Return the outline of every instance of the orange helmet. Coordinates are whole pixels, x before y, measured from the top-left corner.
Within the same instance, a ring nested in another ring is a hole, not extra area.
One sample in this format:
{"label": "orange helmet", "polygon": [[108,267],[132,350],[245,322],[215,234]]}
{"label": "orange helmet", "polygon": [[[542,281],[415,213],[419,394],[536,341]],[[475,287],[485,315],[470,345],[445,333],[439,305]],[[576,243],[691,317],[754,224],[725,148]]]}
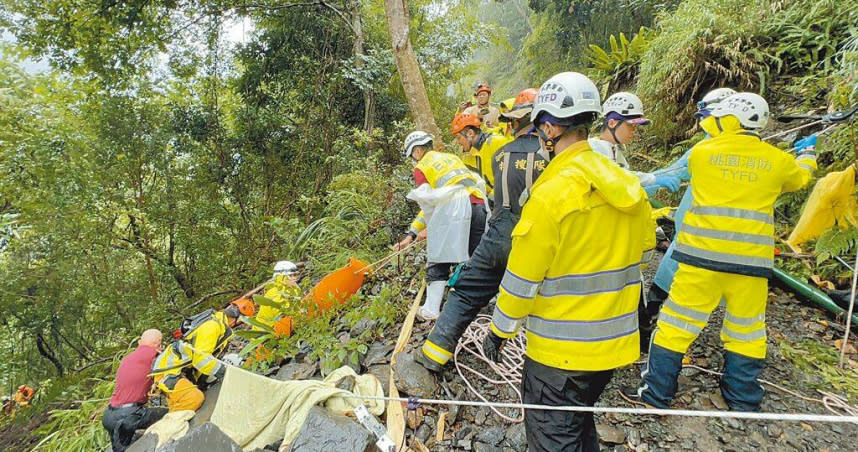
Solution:
{"label": "orange helmet", "polygon": [[451,123],[451,133],[455,135],[463,131],[467,126],[471,126],[479,128],[481,126],[481,122],[480,118],[476,115],[469,113],[457,113],[452,122]]}
{"label": "orange helmet", "polygon": [[530,115],[534,102],[538,93],[538,90],[533,88],[529,88],[522,91],[516,96],[514,104],[510,110],[501,114],[500,120],[506,122],[523,118]]}
{"label": "orange helmet", "polygon": [[482,92],[486,92],[490,95],[492,93],[492,89],[489,85],[484,83],[480,83],[477,87],[475,92],[475,96]]}
{"label": "orange helmet", "polygon": [[241,314],[248,317],[253,317],[256,311],[255,306],[252,300],[248,298],[240,298],[231,302],[231,304],[236,306]]}
{"label": "orange helmet", "polygon": [[531,104],[535,101],[538,91],[536,88],[527,88],[519,93],[516,97],[514,102],[514,106],[518,106],[524,104]]}

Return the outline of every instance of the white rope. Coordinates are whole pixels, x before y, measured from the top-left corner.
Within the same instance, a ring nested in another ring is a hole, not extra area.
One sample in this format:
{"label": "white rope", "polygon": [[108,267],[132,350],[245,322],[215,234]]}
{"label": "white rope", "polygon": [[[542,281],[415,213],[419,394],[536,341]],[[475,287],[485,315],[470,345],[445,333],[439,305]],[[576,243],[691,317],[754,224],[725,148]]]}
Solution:
{"label": "white rope", "polygon": [[818,120],[812,122],[795,127],[763,138],[764,142],[793,132],[798,131],[811,126],[819,124],[823,122],[823,120]]}
{"label": "white rope", "polygon": [[850,302],[848,310],[844,335],[841,346],[840,355],[838,364],[841,366],[843,364],[848,343],[854,306],[856,295],[856,285],[858,285],[858,249],[856,249],[856,261],[853,267],[853,276],[851,289]]}
{"label": "white rope", "polygon": [[804,413],[737,412],[729,411],[665,409],[588,406],[557,406],[519,403],[490,402],[463,400],[455,400],[393,397],[362,395],[342,395],[346,398],[370,400],[396,401],[409,404],[450,405],[497,408],[524,409],[571,412],[624,414],[716,418],[724,418],[775,421],[804,422],[858,423],[858,415],[845,416]]}

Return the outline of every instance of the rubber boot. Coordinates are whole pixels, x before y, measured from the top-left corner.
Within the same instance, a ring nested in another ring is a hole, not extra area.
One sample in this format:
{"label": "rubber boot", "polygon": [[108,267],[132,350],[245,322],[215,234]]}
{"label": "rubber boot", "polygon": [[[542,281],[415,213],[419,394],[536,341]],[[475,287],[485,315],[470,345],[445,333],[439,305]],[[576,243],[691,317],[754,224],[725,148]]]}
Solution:
{"label": "rubber boot", "polygon": [[435,320],[439,317],[441,305],[446,287],[446,281],[433,281],[428,284],[426,300],[424,304],[418,309],[417,316],[420,320],[431,321]]}
{"label": "rubber boot", "polygon": [[443,370],[443,366],[425,355],[422,349],[417,349],[413,351],[414,355],[414,361],[422,366],[431,372],[436,374],[440,374]]}
{"label": "rubber boot", "polygon": [[765,391],[757,379],[765,366],[765,360],[749,357],[729,351],[725,351],[724,375],[722,376],[720,386],[722,394],[731,411],[759,411]]}
{"label": "rubber boot", "polygon": [[683,354],[664,348],[652,343],[650,347],[648,361],[642,373],[642,383],[638,390],[642,402],[657,408],[667,409],[677,391],[678,385],[677,381],[682,367]]}

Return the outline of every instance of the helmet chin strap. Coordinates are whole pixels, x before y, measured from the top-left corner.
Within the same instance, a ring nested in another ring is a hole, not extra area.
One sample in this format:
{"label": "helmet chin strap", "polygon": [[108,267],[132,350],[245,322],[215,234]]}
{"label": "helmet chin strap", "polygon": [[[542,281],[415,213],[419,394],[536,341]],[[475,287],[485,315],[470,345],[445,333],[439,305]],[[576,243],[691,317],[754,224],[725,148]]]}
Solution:
{"label": "helmet chin strap", "polygon": [[621,144],[615,133],[616,130],[622,125],[622,121],[618,121],[616,126],[612,127],[608,124],[610,124],[609,120],[607,121],[606,126],[610,133],[614,141],[615,145],[619,145]]}
{"label": "helmet chin strap", "polygon": [[535,129],[540,138],[544,141],[545,145],[544,144],[545,149],[550,155],[554,153],[554,148],[556,144],[556,139],[550,138],[546,135],[542,129],[537,126]]}

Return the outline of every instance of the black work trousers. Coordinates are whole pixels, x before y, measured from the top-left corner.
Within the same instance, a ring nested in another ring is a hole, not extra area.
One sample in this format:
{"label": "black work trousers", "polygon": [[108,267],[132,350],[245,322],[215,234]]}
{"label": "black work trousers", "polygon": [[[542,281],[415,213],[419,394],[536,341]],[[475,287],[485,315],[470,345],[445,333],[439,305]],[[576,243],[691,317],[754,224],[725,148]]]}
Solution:
{"label": "black work trousers", "polygon": [[[613,370],[591,372],[562,370],[541,364],[526,357],[522,377],[522,393],[523,403],[558,406],[593,406],[613,376]],[[599,443],[593,413],[525,409],[525,428],[529,452],[599,452]]]}
{"label": "black work trousers", "polygon": [[168,411],[168,408],[148,407],[141,405],[135,405],[116,408],[109,405],[102,419],[102,424],[110,436],[112,452],[124,452],[131,444],[135,431],[139,429],[145,429],[165,416]]}
{"label": "black work trousers", "polygon": [[[469,232],[468,255],[472,255],[480,242],[482,236],[485,231],[486,219],[486,209],[484,204],[477,204],[471,203],[471,214]],[[427,264],[426,277],[427,283],[438,281],[445,281],[449,279],[450,275],[451,267],[459,263],[437,263],[431,262]]]}
{"label": "black work trousers", "polygon": [[428,338],[429,342],[451,353],[467,327],[498,292],[506,267],[511,247],[511,232],[519,219],[507,209],[500,208],[496,211],[494,216],[489,220],[488,228],[469,260],[463,267],[458,279],[447,297],[447,301]]}
{"label": "black work trousers", "polygon": [[640,339],[640,347],[641,353],[648,352],[650,343],[656,324],[660,309],[669,294],[653,283],[646,294],[643,293],[643,287],[639,302],[638,311],[638,315]]}

